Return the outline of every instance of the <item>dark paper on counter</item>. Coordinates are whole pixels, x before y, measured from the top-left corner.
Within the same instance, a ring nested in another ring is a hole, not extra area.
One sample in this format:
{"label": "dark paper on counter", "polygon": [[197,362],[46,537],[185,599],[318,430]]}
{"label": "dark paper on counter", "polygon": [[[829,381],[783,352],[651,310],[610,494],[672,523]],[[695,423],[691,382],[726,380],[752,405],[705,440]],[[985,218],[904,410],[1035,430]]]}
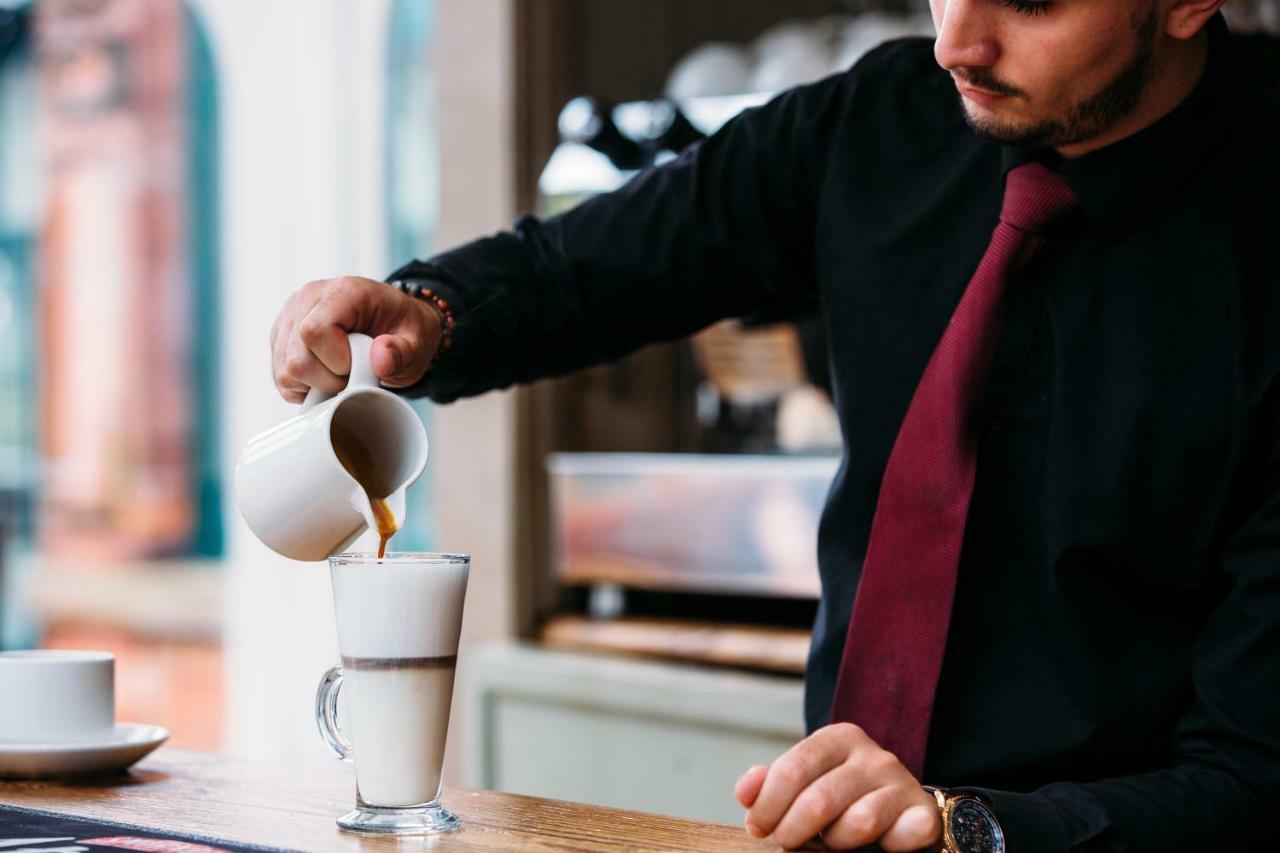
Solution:
{"label": "dark paper on counter", "polygon": [[117,853],[128,850],[161,853],[237,853],[243,851],[278,851],[283,848],[252,846],[200,836],[160,831],[111,822],[95,820],[0,805],[0,853]]}

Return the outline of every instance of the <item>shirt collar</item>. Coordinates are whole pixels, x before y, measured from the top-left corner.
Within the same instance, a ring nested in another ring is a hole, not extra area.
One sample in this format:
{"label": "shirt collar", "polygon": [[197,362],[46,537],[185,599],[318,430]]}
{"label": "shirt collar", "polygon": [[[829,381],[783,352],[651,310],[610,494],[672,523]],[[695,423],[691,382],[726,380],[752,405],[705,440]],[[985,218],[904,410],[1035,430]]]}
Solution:
{"label": "shirt collar", "polygon": [[1004,172],[1033,160],[1044,162],[1064,174],[1092,225],[1105,237],[1118,237],[1131,230],[1160,206],[1189,175],[1188,164],[1196,164],[1225,135],[1223,125],[1226,96],[1239,70],[1225,22],[1219,12],[1208,24],[1209,56],[1205,71],[1193,91],[1173,111],[1132,136],[1079,158],[1067,160],[1050,150],[1004,144],[1002,155]]}

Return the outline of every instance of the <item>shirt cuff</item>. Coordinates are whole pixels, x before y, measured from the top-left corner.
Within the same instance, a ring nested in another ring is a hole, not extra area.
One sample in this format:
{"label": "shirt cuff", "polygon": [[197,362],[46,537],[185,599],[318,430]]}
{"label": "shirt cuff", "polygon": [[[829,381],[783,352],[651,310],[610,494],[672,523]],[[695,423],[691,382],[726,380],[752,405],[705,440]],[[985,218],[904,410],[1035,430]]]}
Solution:
{"label": "shirt cuff", "polygon": [[448,402],[459,395],[445,390],[456,383],[449,379],[449,369],[453,353],[463,344],[459,339],[465,325],[464,321],[469,309],[464,289],[451,284],[451,277],[442,269],[430,263],[414,260],[398,268],[387,277],[388,282],[402,280],[420,282],[447,303],[453,316],[452,342],[448,349],[438,355],[419,381],[412,386],[396,389],[387,389],[408,397],[429,397],[440,402]]}
{"label": "shirt cuff", "polygon": [[1073,840],[1064,821],[1062,809],[1049,798],[1038,793],[1018,793],[981,788],[967,787],[951,789],[957,792],[972,792],[980,795],[988,800],[1005,836],[1005,849],[1014,853],[1069,853],[1073,847]]}

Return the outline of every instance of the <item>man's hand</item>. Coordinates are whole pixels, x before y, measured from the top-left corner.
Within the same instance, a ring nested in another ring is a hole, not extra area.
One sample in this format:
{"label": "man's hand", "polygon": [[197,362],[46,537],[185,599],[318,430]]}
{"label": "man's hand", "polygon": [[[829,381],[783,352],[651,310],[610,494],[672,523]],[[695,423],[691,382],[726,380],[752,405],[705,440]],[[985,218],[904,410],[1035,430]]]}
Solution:
{"label": "man's hand", "polygon": [[424,375],[439,345],[442,330],[439,314],[428,304],[375,280],[350,276],[310,282],[290,296],[274,323],[271,339],[273,377],[281,394],[288,402],[300,403],[312,386],[333,394],[343,389],[350,370],[350,354],[346,332],[363,332],[374,338],[371,354],[374,372],[385,386],[396,388],[412,386]]}
{"label": "man's hand", "polygon": [[936,848],[941,839],[941,818],[935,800],[893,754],[882,749],[859,727],[844,722],[820,729],[767,766],[752,766],[737,782],[734,795],[747,810],[746,828],[749,835],[761,838],[771,835],[783,848],[797,848],[819,834],[831,849],[848,849],[876,843],[885,851],[910,851]]}

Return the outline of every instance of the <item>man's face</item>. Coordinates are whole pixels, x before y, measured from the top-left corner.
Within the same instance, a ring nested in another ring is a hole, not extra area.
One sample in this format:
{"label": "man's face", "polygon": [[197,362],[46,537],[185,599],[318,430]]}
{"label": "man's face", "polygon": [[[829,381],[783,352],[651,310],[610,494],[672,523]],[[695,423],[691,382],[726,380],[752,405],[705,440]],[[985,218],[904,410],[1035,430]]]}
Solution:
{"label": "man's face", "polygon": [[1048,146],[1067,146],[1102,137],[1135,110],[1154,72],[1158,17],[1157,0],[930,0],[938,35],[934,53],[940,65],[950,72],[959,90],[968,121],[976,130],[1004,142]]}

